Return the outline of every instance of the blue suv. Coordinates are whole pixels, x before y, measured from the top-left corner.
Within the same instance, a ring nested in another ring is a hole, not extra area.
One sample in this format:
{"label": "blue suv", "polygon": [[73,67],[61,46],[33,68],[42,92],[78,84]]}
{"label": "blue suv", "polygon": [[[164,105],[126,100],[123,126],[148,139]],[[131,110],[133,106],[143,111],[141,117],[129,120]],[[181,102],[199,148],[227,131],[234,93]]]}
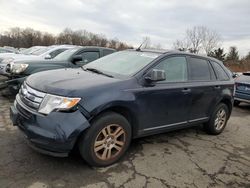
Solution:
{"label": "blue suv", "polygon": [[27,78],[16,97],[14,104],[10,109],[10,114],[13,124],[21,129],[29,141],[31,147],[40,152],[55,156],[67,156],[72,149],[77,146],[82,157],[92,166],[105,166],[113,164],[122,157],[129,146],[131,139],[183,128],[203,123],[206,131],[210,134],[216,135],[221,133],[225,127],[230,116],[233,104],[234,82],[230,73],[221,62],[215,59],[177,51],[157,51],[136,49],[117,52],[94,61],[78,69],[66,69],[46,71],[34,74]]}

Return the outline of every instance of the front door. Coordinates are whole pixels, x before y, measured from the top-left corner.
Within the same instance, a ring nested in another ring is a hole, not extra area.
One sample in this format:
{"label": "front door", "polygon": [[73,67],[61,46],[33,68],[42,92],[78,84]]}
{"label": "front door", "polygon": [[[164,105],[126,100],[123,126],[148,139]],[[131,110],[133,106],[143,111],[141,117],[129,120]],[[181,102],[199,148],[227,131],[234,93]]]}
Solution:
{"label": "front door", "polygon": [[187,82],[187,62],[185,56],[173,56],[167,58],[163,60],[152,69],[157,69],[164,70],[166,74],[166,80],[157,82],[150,86],[145,86],[142,92],[139,92],[137,96],[140,106],[143,106],[142,113],[142,117],[140,117],[140,131],[149,131],[160,130],[168,128],[172,126],[176,126],[185,124],[187,122],[188,116],[189,105],[191,90],[185,86]]}

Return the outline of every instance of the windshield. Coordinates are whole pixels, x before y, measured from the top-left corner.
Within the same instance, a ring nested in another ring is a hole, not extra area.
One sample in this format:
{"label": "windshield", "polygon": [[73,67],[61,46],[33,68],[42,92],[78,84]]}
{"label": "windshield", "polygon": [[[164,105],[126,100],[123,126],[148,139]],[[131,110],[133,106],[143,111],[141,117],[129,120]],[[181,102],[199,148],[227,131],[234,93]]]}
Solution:
{"label": "windshield", "polygon": [[20,53],[23,54],[28,55],[38,50],[46,48],[44,47],[39,47],[35,46],[33,47],[21,50]]}
{"label": "windshield", "polygon": [[37,55],[37,56],[42,54],[53,48],[54,47],[45,47],[47,48],[43,48],[38,50],[31,53],[33,55]]}
{"label": "windshield", "polygon": [[64,61],[69,59],[79,48],[72,48],[74,49],[69,49],[61,53],[54,58],[54,60],[60,61]]}
{"label": "windshield", "polygon": [[106,72],[112,75],[112,74],[116,74],[126,76],[132,76],[155,59],[162,54],[148,52],[128,51],[120,51],[122,52],[117,52],[99,59],[92,62],[84,66],[84,68],[92,68],[97,69],[103,72]]}

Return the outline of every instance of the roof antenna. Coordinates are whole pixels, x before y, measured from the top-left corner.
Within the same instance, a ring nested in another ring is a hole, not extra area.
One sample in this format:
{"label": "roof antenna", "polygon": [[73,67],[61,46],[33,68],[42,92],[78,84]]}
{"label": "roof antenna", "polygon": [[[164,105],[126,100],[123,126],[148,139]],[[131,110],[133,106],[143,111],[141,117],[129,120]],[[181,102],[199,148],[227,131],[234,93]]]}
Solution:
{"label": "roof antenna", "polygon": [[141,48],[143,44],[148,40],[146,38],[136,50],[137,51],[141,51]]}

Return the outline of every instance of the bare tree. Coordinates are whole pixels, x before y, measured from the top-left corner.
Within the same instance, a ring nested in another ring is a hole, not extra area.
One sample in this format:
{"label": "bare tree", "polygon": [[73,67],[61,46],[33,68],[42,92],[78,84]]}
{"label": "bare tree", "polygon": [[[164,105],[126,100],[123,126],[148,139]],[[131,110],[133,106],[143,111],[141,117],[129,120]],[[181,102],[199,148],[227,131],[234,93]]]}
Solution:
{"label": "bare tree", "polygon": [[185,39],[181,40],[176,40],[173,45],[174,49],[181,51],[188,51],[189,46],[187,40]]}
{"label": "bare tree", "polygon": [[206,27],[202,26],[200,29],[201,31],[202,43],[202,47],[206,53],[207,55],[217,47],[218,47],[220,41],[220,37],[216,31],[212,30],[210,30]]}
{"label": "bare tree", "polygon": [[193,53],[199,53],[200,49],[201,49],[202,41],[202,32],[201,27],[197,26],[196,26],[191,29],[187,29],[186,31],[187,45],[189,45],[189,49],[188,50]]}
{"label": "bare tree", "polygon": [[186,32],[184,39],[180,40],[179,39],[174,42],[174,48],[183,51],[189,51],[192,53],[199,53],[201,49],[202,50],[203,50],[208,54],[217,47],[220,41],[220,38],[216,31],[209,30],[207,27],[203,26],[196,26],[191,29],[187,29]]}

